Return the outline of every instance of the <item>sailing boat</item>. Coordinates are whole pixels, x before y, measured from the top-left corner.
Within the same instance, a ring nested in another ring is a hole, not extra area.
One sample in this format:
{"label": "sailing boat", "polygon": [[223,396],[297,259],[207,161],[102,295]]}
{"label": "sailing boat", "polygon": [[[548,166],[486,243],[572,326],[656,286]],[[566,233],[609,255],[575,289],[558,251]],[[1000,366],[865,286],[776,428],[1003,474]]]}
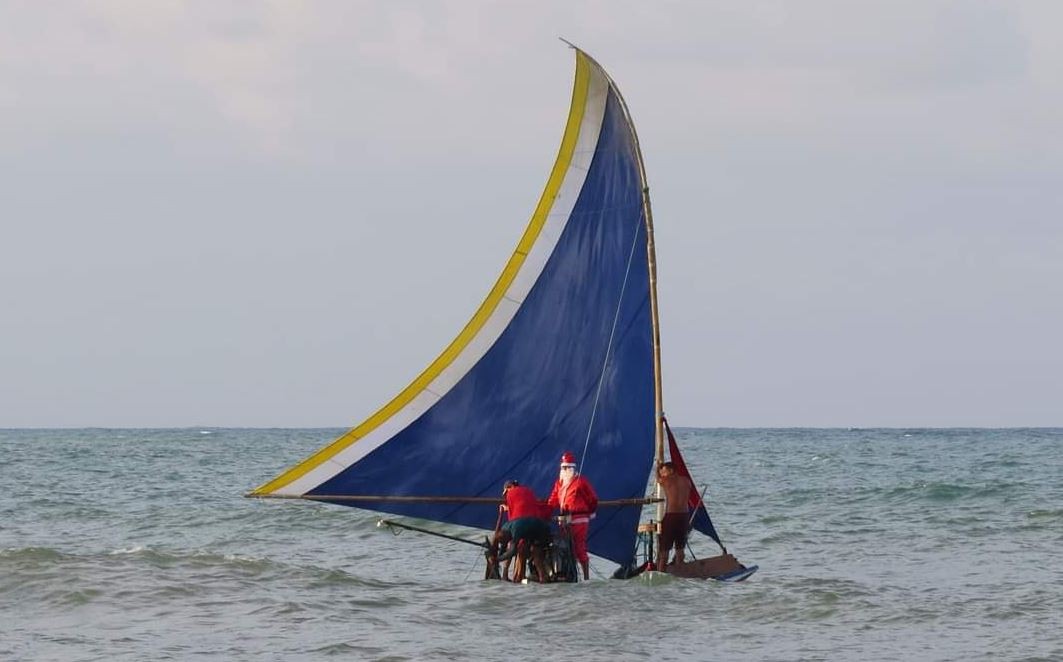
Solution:
{"label": "sailing boat", "polygon": [[[505,480],[515,477],[541,494],[549,493],[563,451],[576,451],[580,473],[591,481],[602,500],[588,535],[588,552],[626,567],[634,566],[642,505],[652,465],[663,460],[665,437],[652,218],[643,160],[629,111],[615,83],[595,60],[575,46],[576,66],[573,96],[559,153],[532,218],[494,286],[471,320],[423,373],[364,422],[249,494],[254,497],[309,499],[485,530],[494,528]],[[749,570],[731,558],[701,575],[734,578]]]}

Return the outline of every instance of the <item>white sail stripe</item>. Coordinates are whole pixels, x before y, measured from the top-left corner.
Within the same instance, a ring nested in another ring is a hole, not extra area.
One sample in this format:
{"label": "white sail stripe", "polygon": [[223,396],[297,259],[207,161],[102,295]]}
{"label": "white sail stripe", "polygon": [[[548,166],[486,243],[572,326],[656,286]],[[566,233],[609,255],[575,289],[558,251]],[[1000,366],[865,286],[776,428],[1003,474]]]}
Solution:
{"label": "white sail stripe", "polygon": [[[504,297],[499,302],[495,310],[479,333],[473,338],[459,356],[431,382],[430,387],[439,392],[445,393],[450,391],[492,346],[508,325],[520,307],[520,302]],[[464,365],[467,359],[475,358],[470,365]]]}
{"label": "white sail stripe", "polygon": [[[285,495],[300,495],[308,492],[340,473],[368,452],[355,452],[362,443],[370,440],[379,433],[386,440],[397,434],[418,418],[440,399],[437,395],[422,391],[415,396],[408,404],[385,421],[365,438],[341,451],[311,471],[278,490],[274,493]],[[382,441],[373,446],[378,447]]]}
{"label": "white sail stripe", "polygon": [[[416,420],[440,400],[440,396],[430,395],[427,391],[423,391],[416,396],[402,409],[383,423],[374,431],[358,442],[349,446],[342,451],[336,454],[335,459],[343,465],[344,469],[365,456],[370,451],[358,448],[365,442],[373,442],[376,435],[380,435],[385,441],[396,435]],[[373,443],[373,448],[378,447],[382,442]]]}
{"label": "white sail stripe", "polygon": [[481,329],[462,351],[426,388],[386,421],[366,435],[311,471],[274,492],[283,495],[300,495],[311,491],[375,450],[411,424],[440,399],[474,367],[505,330],[539,277],[552,254],[577,201],[595,154],[609,92],[608,80],[592,66],[585,109],[576,146],[563,180],[538,237],[503,297]]}

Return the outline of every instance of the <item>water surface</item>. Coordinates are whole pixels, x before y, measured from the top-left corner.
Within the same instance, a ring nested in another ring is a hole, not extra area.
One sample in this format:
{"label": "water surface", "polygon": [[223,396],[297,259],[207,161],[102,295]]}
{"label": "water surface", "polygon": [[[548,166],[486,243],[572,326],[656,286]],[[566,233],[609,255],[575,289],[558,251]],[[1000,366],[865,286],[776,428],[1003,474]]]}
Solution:
{"label": "water surface", "polygon": [[[742,585],[671,579],[655,583],[609,580],[612,563],[591,561],[597,580],[576,585],[518,586],[483,581],[478,549],[414,533],[395,535],[376,527],[376,514],[324,504],[244,499],[242,494],[343,431],[226,429],[114,430],[0,430],[0,474],[8,488],[0,497],[0,659],[36,660],[249,659],[499,659],[516,653],[516,659],[828,660],[1061,660],[1063,648],[1063,429],[678,430],[697,482],[706,483],[715,523],[730,551],[762,570]],[[694,553],[713,554],[711,541],[697,540]]]}

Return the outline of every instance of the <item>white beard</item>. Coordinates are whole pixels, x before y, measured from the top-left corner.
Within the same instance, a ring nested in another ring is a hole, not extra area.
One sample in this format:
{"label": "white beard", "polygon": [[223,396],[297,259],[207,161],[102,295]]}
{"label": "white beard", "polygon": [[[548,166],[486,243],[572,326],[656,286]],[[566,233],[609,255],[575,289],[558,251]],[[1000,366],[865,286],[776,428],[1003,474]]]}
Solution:
{"label": "white beard", "polygon": [[570,472],[561,471],[559,475],[559,480],[563,486],[567,487],[573,480],[575,476],[574,472],[570,473]]}

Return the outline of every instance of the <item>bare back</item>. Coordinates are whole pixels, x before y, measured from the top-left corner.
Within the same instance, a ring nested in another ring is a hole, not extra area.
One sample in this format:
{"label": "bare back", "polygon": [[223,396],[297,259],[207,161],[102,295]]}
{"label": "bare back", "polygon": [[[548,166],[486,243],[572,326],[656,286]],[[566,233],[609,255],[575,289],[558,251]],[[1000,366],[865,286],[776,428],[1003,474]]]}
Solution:
{"label": "bare back", "polygon": [[690,481],[687,477],[679,475],[673,473],[672,475],[660,477],[658,481],[661,485],[666,497],[666,513],[688,513],[688,503],[691,487]]}

